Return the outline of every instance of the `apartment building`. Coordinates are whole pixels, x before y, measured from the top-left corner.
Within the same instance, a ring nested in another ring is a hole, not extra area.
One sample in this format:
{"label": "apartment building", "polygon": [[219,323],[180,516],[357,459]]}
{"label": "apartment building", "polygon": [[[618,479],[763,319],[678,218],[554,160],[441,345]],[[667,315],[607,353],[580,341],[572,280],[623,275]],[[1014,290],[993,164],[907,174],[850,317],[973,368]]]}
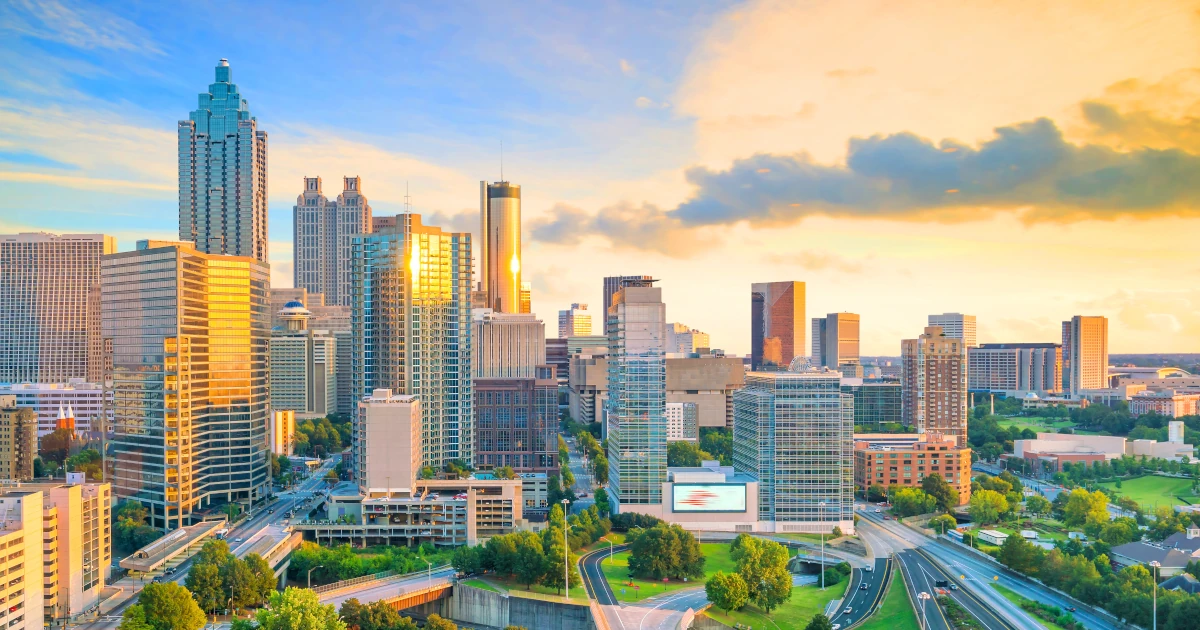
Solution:
{"label": "apartment building", "polygon": [[[955,439],[934,433],[919,434],[854,434],[854,479],[856,490],[865,494],[871,485],[882,486],[887,493],[892,487],[920,487],[923,478],[935,473],[939,474],[959,492],[959,506],[969,503],[971,486],[971,448],[959,447]],[[910,442],[897,442],[896,438],[914,437]]]}

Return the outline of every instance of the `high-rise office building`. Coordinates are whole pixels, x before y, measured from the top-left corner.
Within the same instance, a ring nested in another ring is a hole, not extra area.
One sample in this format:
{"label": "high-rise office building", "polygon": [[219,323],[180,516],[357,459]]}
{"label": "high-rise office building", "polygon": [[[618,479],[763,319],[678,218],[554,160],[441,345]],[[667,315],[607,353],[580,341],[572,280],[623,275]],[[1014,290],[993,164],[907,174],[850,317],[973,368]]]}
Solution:
{"label": "high-rise office building", "polygon": [[108,476],[118,497],[136,499],[149,510],[150,524],[172,529],[190,523],[201,509],[225,502],[245,502],[264,497],[270,490],[267,441],[270,412],[269,353],[269,265],[252,258],[200,253],[188,242],[139,241],[136,250],[105,256],[102,265],[103,329],[114,405]]}
{"label": "high-rise office building", "polygon": [[997,343],[968,348],[968,387],[970,391],[1001,393],[1012,396],[1019,396],[1031,392],[1042,395],[1062,392],[1062,345],[1051,343]]}
{"label": "high-rise office building", "polygon": [[588,336],[592,335],[592,323],[591,316],[587,309],[587,304],[572,303],[569,309],[558,311],[558,337],[564,339],[569,337]]}
{"label": "high-rise office building", "polygon": [[956,439],[959,446],[967,446],[967,356],[965,342],[961,339],[944,335],[940,326],[927,326],[920,338],[902,341],[902,385],[903,415],[905,424],[915,427],[918,433],[939,433]]}
{"label": "high-rise office building", "polygon": [[734,393],[733,456],[735,470],[755,475],[759,481],[758,492],[759,520],[776,522],[776,532],[830,533],[837,526],[846,534],[854,530],[853,497],[853,397],[841,391],[841,374],[826,368],[807,368],[802,371],[753,372],[746,375],[745,387]]}
{"label": "high-rise office building", "polygon": [[304,190],[298,197],[293,210],[293,229],[294,287],[306,289],[310,293],[322,293],[327,305],[349,306],[351,298],[351,253],[353,236],[370,232],[372,228],[371,208],[366,197],[362,194],[361,177],[343,177],[344,189],[333,202],[323,195],[321,177],[304,177]]}
{"label": "high-rise office building", "polygon": [[397,395],[418,396],[421,410],[423,464],[440,469],[450,459],[472,463],[473,396],[471,375],[472,315],[469,299],[472,270],[472,243],[471,234],[447,232],[438,227],[422,225],[419,214],[404,214],[396,216],[396,227],[354,237],[352,321],[354,390],[358,398],[371,395],[376,389],[390,389]]}
{"label": "high-rise office building", "polygon": [[1072,396],[1078,396],[1082,390],[1108,388],[1108,334],[1107,318],[1100,316],[1076,316],[1062,323],[1063,391]]}
{"label": "high-rise office building", "polygon": [[668,324],[666,329],[667,341],[667,352],[677,354],[690,354],[711,347],[710,336],[706,333],[691,328],[678,322]]}
{"label": "high-rise office building", "polygon": [[[844,366],[860,364],[860,315],[844,312],[828,314],[825,318],[812,318],[812,361],[814,366],[839,370]],[[851,378],[858,375],[850,373]]]}
{"label": "high-rise office building", "polygon": [[215,70],[215,82],[209,85],[208,92],[199,94],[197,109],[191,112],[188,120],[178,122],[179,214],[180,240],[193,242],[199,252],[252,258],[261,262],[268,262],[267,133],[258,129],[256,121],[232,80],[230,67],[226,59],[221,59]]}
{"label": "high-rise office building", "polygon": [[475,459],[477,468],[494,468],[507,465],[520,473],[558,473],[558,383],[551,365],[537,366],[534,376],[529,378],[476,378],[474,382],[476,422],[475,431],[476,438]]}
{"label": "high-rise office building", "polygon": [[356,411],[356,402],[359,397],[354,388],[354,363],[353,359],[354,339],[352,331],[334,331],[336,354],[335,365],[337,389],[337,412],[345,417],[351,417]]}
{"label": "high-rise office building", "polygon": [[866,379],[858,377],[847,377],[844,373],[841,383],[841,392],[852,396],[854,405],[854,424],[857,431],[872,433],[895,431],[904,423],[902,411],[903,405],[902,386],[899,380],[876,379]]}
{"label": "high-rise office building", "polygon": [[21,481],[33,479],[33,462],[37,452],[38,443],[37,434],[37,415],[30,409],[16,406],[16,397],[12,395],[0,396],[0,479],[6,480]]}
{"label": "high-rise office building", "polygon": [[24,233],[0,236],[0,340],[0,382],[64,383],[75,377],[97,384],[103,376],[103,347],[100,332],[100,263],[102,256],[116,252],[115,238],[99,234],[73,234]]}
{"label": "high-rise office building", "polygon": [[480,290],[487,293],[487,305],[498,313],[520,313],[522,304],[521,266],[522,262],[521,235],[521,190],[519,185],[513,185],[506,181],[490,184],[480,181],[480,205],[481,227],[480,258],[483,269]]}
{"label": "high-rise office building", "polygon": [[942,314],[932,314],[928,316],[928,325],[941,327],[943,334],[947,337],[958,339],[963,341],[966,347],[975,347],[977,343],[977,331],[976,316],[957,313],[944,313]]}
{"label": "high-rise office building", "polygon": [[652,286],[653,280],[627,280],[614,296],[607,317],[607,328],[609,337],[608,366],[607,432],[609,443],[610,494],[617,512],[641,511],[641,506],[658,506],[649,511],[662,511],[662,483],[666,480],[667,426],[666,415],[665,309],[660,288]]}
{"label": "high-rise office building", "polygon": [[772,370],[786,370],[794,357],[805,355],[805,286],[804,282],[784,281],[782,282],[753,283],[751,293],[751,367],[753,371]]}
{"label": "high-rise office building", "polygon": [[279,315],[283,325],[272,329],[270,343],[271,370],[270,374],[271,394],[271,406],[274,411],[293,411],[301,419],[322,418],[337,411],[337,339],[328,331],[314,330],[309,327],[310,313],[299,301],[287,303]]}
{"label": "high-rise office building", "polygon": [[646,275],[630,275],[628,276],[611,276],[603,278],[603,309],[601,312],[601,327],[602,333],[606,328],[606,322],[612,303],[613,297],[621,288],[626,281],[645,280],[652,280],[652,276]]}
{"label": "high-rise office building", "polygon": [[472,378],[534,378],[537,367],[547,364],[545,330],[543,322],[531,314],[513,314],[484,311],[473,315],[472,339],[474,346],[471,354]]}

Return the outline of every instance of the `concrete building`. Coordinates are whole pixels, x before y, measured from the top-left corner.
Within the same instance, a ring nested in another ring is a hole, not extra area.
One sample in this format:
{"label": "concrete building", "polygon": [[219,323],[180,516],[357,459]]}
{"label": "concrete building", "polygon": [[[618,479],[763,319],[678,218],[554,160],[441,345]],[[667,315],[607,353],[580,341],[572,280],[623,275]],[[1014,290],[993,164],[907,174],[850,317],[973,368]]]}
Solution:
{"label": "concrete building", "polygon": [[939,326],[928,326],[919,338],[902,341],[902,382],[903,415],[905,424],[916,427],[919,433],[932,432],[955,437],[960,446],[967,446],[967,358],[965,341],[946,335]]}
{"label": "concrete building", "polygon": [[669,323],[666,329],[668,354],[689,354],[699,352],[703,349],[707,351],[711,346],[710,336],[706,333],[691,328],[681,323]]}
{"label": "concrete building", "polygon": [[488,378],[534,378],[537,367],[546,365],[546,341],[544,323],[531,314],[501,313],[485,310],[473,314],[472,331],[471,375],[473,379]]}
{"label": "concrete building", "polygon": [[936,326],[941,327],[946,337],[961,340],[967,348],[975,347],[977,343],[977,329],[976,316],[957,313],[945,313],[938,315],[928,315],[928,326]]}
{"label": "concrete building", "polygon": [[653,280],[627,280],[614,296],[607,317],[607,329],[609,338],[608,365],[608,396],[606,408],[609,467],[609,491],[615,513],[641,512],[659,515],[663,501],[662,485],[666,480],[667,449],[665,329],[665,305],[662,301],[660,288],[652,286]]}
{"label": "concrete building", "polygon": [[697,405],[693,403],[676,403],[668,402],[666,406],[667,434],[667,441],[685,441],[698,442],[699,437],[698,414]]}
{"label": "concrete building", "polygon": [[753,283],[751,289],[751,371],[786,370],[794,357],[805,355],[805,286],[803,282],[786,281],[782,282]]}
{"label": "concrete building", "polygon": [[111,425],[112,413],[112,392],[95,383],[88,383],[80,379],[71,379],[68,383],[40,384],[25,383],[0,386],[0,396],[11,395],[15,397],[17,407],[30,409],[37,417],[37,433],[39,438],[52,432],[59,427],[60,419],[71,418],[75,432],[82,437],[98,438],[104,427]]}
{"label": "concrete building", "polygon": [[296,429],[296,412],[289,410],[278,410],[273,412],[269,436],[269,441],[272,453],[281,456],[291,456],[294,452]]}
{"label": "concrete building", "polygon": [[700,535],[706,531],[764,533],[783,531],[777,523],[762,520],[759,503],[762,493],[757,479],[751,475],[738,472],[732,467],[722,466],[717,461],[705,461],[698,467],[673,467],[667,469],[667,479],[663,486],[662,495],[668,499],[663,505],[661,518]]}
{"label": "concrete building", "polygon": [[[731,427],[733,415],[733,394],[745,384],[745,365],[740,357],[706,356],[666,359],[666,399],[668,403],[692,403],[696,405],[699,427]],[[582,423],[601,421],[598,412],[608,395],[608,355],[572,354],[569,380],[568,407],[573,418]]]}
{"label": "concrete building", "polygon": [[[860,366],[860,314],[844,313],[829,313],[825,318],[812,318],[812,362],[814,366],[828,368],[841,371],[847,368],[851,371],[856,371],[855,366]],[[843,375],[857,378],[861,374],[855,373]]]}
{"label": "concrete building", "polygon": [[481,219],[480,258],[482,268],[480,290],[487,295],[487,306],[499,313],[521,313],[522,260],[521,227],[521,187],[502,181],[491,184],[480,181],[480,215]]}
{"label": "concrete building", "polygon": [[247,257],[262,263],[268,263],[267,152],[267,133],[258,129],[256,121],[232,80],[231,69],[226,59],[221,59],[215,70],[215,80],[206,93],[199,94],[197,109],[191,112],[188,120],[178,122],[178,159],[179,239],[195,244],[197,251],[208,254]]}
{"label": "concrete building", "polygon": [[186,525],[207,509],[226,502],[244,502],[265,496],[270,488],[266,448],[270,415],[269,348],[269,267],[253,258],[204,254],[187,243],[140,241],[136,250],[106,256],[102,264],[103,331],[114,398],[113,435],[109,443],[108,476],[118,497],[138,499],[149,511],[151,525],[170,529]]}
{"label": "concrete building", "polygon": [[997,343],[968,348],[968,391],[1003,394],[1009,397],[1018,397],[1030,391],[1039,395],[1062,393],[1062,345],[1050,343]]}
{"label": "concrete building", "polygon": [[1130,401],[1130,413],[1135,417],[1148,413],[1156,413],[1160,415],[1176,418],[1200,413],[1200,391],[1190,393],[1173,390],[1164,390],[1155,392],[1143,391],[1133,395]]}
{"label": "concrete building", "polygon": [[[926,476],[936,473],[942,476],[959,494],[959,505],[969,504],[971,485],[971,448],[960,447],[953,438],[944,438],[934,433],[926,433],[918,436],[915,442],[907,445],[898,445],[891,440],[892,435],[854,434],[854,476],[856,489],[865,495],[870,486],[878,485],[889,491],[892,486],[903,487],[919,487]],[[913,434],[900,434],[899,437],[908,437]]]}
{"label": "concrete building", "polygon": [[336,404],[337,413],[345,417],[352,417],[356,410],[357,397],[354,384],[353,363],[354,338],[351,331],[334,331],[336,355],[335,360],[336,386],[337,391]]}
{"label": "concrete building", "polygon": [[492,469],[503,466],[511,466],[515,471],[523,473],[555,473],[559,470],[558,453],[558,383],[552,366],[538,366],[533,378],[478,378],[474,380],[475,403],[475,465],[481,469]]}
{"label": "concrete building", "polygon": [[650,275],[628,275],[626,276],[608,276],[603,278],[603,286],[602,290],[603,304],[603,309],[601,315],[601,332],[606,333],[607,329],[606,321],[612,304],[613,297],[622,287],[624,282],[629,281],[645,280],[648,281],[654,279]]}
{"label": "concrete building", "polygon": [[1063,380],[1063,392],[1073,397],[1079,396],[1084,389],[1101,389],[1109,387],[1108,374],[1108,341],[1107,318],[1100,316],[1075,316],[1062,324]]}
{"label": "concrete building", "polygon": [[520,294],[520,304],[519,313],[528,314],[532,313],[531,303],[532,285],[530,282],[524,281],[521,283]]}
{"label": "concrete building", "polygon": [[398,394],[417,396],[421,400],[423,464],[439,469],[450,459],[473,463],[472,325],[469,295],[472,272],[472,243],[470,234],[446,232],[440,228],[422,225],[419,214],[396,215],[396,226],[354,237],[353,362],[354,390],[359,397],[370,395],[376,389],[389,389]]}
{"label": "concrete building", "polygon": [[3,394],[0,398],[0,479],[18,481],[33,479],[33,462],[38,450],[37,429],[37,417],[31,409],[17,407],[16,396]]}
{"label": "concrete building", "polygon": [[1184,390],[1200,389],[1200,377],[1179,368],[1143,368],[1117,367],[1109,369],[1109,376],[1113,387],[1137,386],[1154,391],[1171,389]]}
{"label": "concrete building", "polygon": [[276,411],[285,410],[294,411],[299,419],[322,418],[337,411],[337,339],[327,331],[309,329],[310,312],[299,302],[289,302],[279,314],[281,325],[271,331],[270,346],[271,369],[270,374],[271,407]]}
{"label": "concrete building", "polygon": [[547,338],[545,342],[546,352],[546,364],[555,369],[555,375],[559,388],[559,406],[561,411],[567,407],[567,396],[569,380],[570,358],[566,338]]}
{"label": "concrete building", "polygon": [[362,193],[361,177],[343,177],[343,192],[332,203],[323,195],[321,177],[304,177],[304,189],[293,208],[293,248],[294,286],[312,293],[321,293],[328,304],[350,307],[352,294],[352,236],[371,232],[371,209],[367,199]]}
{"label": "concrete building", "polygon": [[1182,428],[1169,433],[1177,437],[1179,441],[1160,442],[1146,439],[1128,440],[1124,437],[1047,433],[1037,433],[1037,439],[1014,440],[1014,452],[1009,457],[1022,458],[1028,461],[1034,471],[1061,471],[1064,463],[1086,463],[1090,465],[1094,462],[1116,459],[1126,455],[1138,457],[1159,458],[1190,462],[1194,455],[1195,447],[1182,442]]}
{"label": "concrete building", "polygon": [[0,547],[6,551],[0,562],[0,571],[4,576],[5,605],[0,608],[0,627],[17,630],[41,630],[44,626],[46,594],[45,577],[47,552],[44,548],[44,530],[46,524],[44,493],[35,489],[22,488],[7,488],[0,495]]}
{"label": "concrete building", "polygon": [[559,311],[558,318],[558,338],[564,338],[582,336],[590,336],[592,332],[592,324],[591,315],[587,310],[588,304],[572,303],[569,309]]}
{"label": "concrete building", "polygon": [[99,234],[75,234],[24,233],[0,235],[0,322],[0,370],[0,383],[64,383],[76,378],[93,383],[103,382],[103,347],[100,330],[100,305],[99,294],[101,257],[116,252],[115,238]]}
{"label": "concrete building", "polygon": [[841,392],[852,396],[854,405],[854,424],[857,430],[872,432],[884,432],[888,425],[904,425],[902,410],[902,387],[899,379],[868,379],[847,377],[843,375],[841,382]]}
{"label": "concrete building", "polygon": [[583,354],[577,354],[570,357],[569,374],[568,410],[571,417],[576,421],[584,424],[599,421],[608,391],[608,356],[595,356]]}
{"label": "concrete building", "polygon": [[409,395],[395,395],[389,389],[377,389],[359,402],[353,438],[354,459],[359,493],[366,498],[416,495],[416,482],[422,467],[422,416],[418,397]]}
{"label": "concrete building", "polygon": [[776,532],[830,533],[836,526],[846,533],[854,532],[853,421],[853,398],[840,391],[841,373],[824,368],[801,371],[747,373],[745,387],[734,394],[733,457],[734,469],[758,479],[758,520],[774,522]]}

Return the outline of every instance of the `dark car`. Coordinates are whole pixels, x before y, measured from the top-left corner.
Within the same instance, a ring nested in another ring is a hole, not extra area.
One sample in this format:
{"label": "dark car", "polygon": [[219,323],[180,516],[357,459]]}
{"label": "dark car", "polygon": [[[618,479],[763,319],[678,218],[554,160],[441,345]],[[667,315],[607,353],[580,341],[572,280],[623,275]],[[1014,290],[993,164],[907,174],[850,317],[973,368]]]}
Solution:
{"label": "dark car", "polygon": [[1076,607],[1072,606],[1069,606],[1065,609],[1068,611],[1073,613],[1077,611]]}
{"label": "dark car", "polygon": [[861,583],[859,590],[868,590],[869,586],[868,584],[864,583],[862,585]]}

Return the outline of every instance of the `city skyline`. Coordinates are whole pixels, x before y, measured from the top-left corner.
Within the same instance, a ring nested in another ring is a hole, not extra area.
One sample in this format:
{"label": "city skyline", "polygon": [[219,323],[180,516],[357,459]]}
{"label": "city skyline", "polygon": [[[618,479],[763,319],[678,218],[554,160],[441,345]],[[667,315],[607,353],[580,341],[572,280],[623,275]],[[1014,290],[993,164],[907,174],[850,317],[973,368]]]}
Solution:
{"label": "city skyline", "polygon": [[[247,19],[225,33],[179,22],[181,14],[146,6],[119,13],[112,7],[64,2],[57,22],[36,3],[5,7],[6,51],[42,69],[39,82],[13,74],[0,76],[0,134],[10,141],[0,153],[0,232],[108,233],[128,252],[139,238],[176,238],[176,123],[190,111],[221,57],[237,69],[236,84],[270,136],[269,245],[275,287],[291,281],[291,210],[305,175],[363,176],[378,215],[399,213],[408,194],[429,224],[456,231],[478,231],[475,186],[500,177],[500,141],[505,141],[504,176],[523,184],[523,276],[533,282],[533,303],[543,319],[573,302],[600,303],[596,280],[605,275],[644,273],[663,279],[664,299],[690,325],[710,333],[717,348],[748,355],[750,335],[741,301],[745,279],[793,278],[808,284],[808,311],[863,314],[862,354],[897,356],[900,339],[915,335],[930,312],[978,313],[980,343],[1057,342],[1060,322],[1081,312],[1111,319],[1111,352],[1200,352],[1200,292],[1174,282],[1196,227],[1191,78],[1200,56],[1191,45],[1200,26],[1170,3],[1143,6],[1140,21],[1071,4],[1038,21],[1013,59],[994,59],[993,43],[1032,18],[1032,5],[1014,4],[1003,16],[986,7],[911,8],[900,30],[831,3],[791,9],[769,4],[699,3],[686,20],[673,20],[671,8],[626,6],[520,13],[520,28],[494,42],[462,46],[458,34],[415,56],[473,9],[378,9],[321,17],[335,31],[342,20],[406,26],[398,44],[369,27],[360,33],[379,54],[297,50],[284,27],[250,39]],[[1130,169],[1155,156],[1179,160],[1177,175],[1161,175],[1154,200],[1116,189],[1096,190],[1070,159],[1086,149],[1104,154],[1110,168]],[[806,160],[816,176],[892,184],[893,197],[840,202],[816,197],[794,169]],[[1028,185],[1009,194],[972,185],[986,157],[1032,168]],[[375,78],[352,99],[294,99],[298,85],[329,76]],[[960,179],[940,180],[930,173],[898,174],[883,153],[895,149],[937,156]],[[930,38],[950,36],[955,58],[919,50],[905,69],[888,53]],[[481,85],[515,95],[501,107],[483,110],[468,101]],[[1050,163],[1005,153],[1036,141],[1059,152]],[[601,37],[588,25],[617,23],[629,32]],[[688,284],[696,276],[722,289],[718,299]],[[382,65],[394,54],[412,57],[404,73]],[[856,21],[862,38],[828,39]],[[535,42],[571,53],[541,58]],[[915,291],[921,278],[935,275],[949,281]],[[306,21],[316,16],[301,9],[284,19]],[[1115,254],[1133,264],[1100,266]],[[1063,33],[1079,34],[1070,50],[1062,44]],[[1120,54],[1105,43],[1128,41]],[[552,272],[572,260],[570,275]]]}

